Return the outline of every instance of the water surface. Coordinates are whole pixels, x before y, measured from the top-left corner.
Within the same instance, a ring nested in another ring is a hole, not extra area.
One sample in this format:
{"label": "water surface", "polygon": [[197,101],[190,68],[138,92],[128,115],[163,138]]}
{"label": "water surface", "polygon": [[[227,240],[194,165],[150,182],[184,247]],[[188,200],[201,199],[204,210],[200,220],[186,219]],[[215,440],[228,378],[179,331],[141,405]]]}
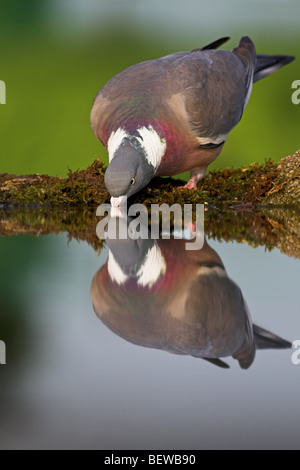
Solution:
{"label": "water surface", "polygon": [[[278,249],[266,253],[264,247],[252,248],[248,244],[227,243],[207,239],[206,253],[186,255],[180,246],[166,240],[147,247],[140,243],[138,251],[129,246],[125,249],[110,245],[114,260],[124,273],[115,278],[116,266],[107,268],[108,247],[103,248],[100,254],[85,242],[71,241],[68,245],[66,234],[35,237],[21,235],[0,239],[1,268],[1,288],[0,337],[7,345],[7,364],[0,367],[0,448],[5,449],[24,448],[149,449],[298,448],[300,366],[292,365],[292,349],[267,349],[254,351],[249,346],[249,328],[254,324],[289,342],[300,338],[300,324],[298,294],[300,269],[298,260],[280,253]],[[231,368],[225,369],[195,356],[212,351],[212,345],[223,351],[227,348],[228,357],[220,359]],[[247,371],[232,356],[246,341],[248,345]],[[152,253],[152,268],[142,273],[147,254]],[[242,302],[247,304],[251,317],[248,321]],[[199,347],[195,331],[198,327],[202,343]]]}

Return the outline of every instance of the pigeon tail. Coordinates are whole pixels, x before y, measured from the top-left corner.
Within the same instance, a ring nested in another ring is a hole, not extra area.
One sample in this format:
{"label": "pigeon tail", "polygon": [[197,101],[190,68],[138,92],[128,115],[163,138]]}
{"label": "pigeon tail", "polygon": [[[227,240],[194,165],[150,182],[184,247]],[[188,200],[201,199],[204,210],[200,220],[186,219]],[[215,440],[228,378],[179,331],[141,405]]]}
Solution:
{"label": "pigeon tail", "polygon": [[262,79],[275,72],[286,65],[292,62],[295,58],[294,56],[278,55],[266,55],[258,54],[254,74],[254,83]]}
{"label": "pigeon tail", "polygon": [[276,335],[256,325],[253,325],[253,329],[255,342],[257,349],[287,349],[292,348],[292,344]]}

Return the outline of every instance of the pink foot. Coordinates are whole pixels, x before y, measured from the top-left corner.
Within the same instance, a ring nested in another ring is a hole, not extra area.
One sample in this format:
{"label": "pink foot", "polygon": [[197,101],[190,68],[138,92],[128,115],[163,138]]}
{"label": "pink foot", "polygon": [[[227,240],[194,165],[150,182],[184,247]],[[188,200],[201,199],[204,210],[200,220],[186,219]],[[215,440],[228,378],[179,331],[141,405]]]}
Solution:
{"label": "pink foot", "polygon": [[184,189],[193,190],[191,189],[197,190],[197,183],[192,177],[189,182],[183,187]]}
{"label": "pink foot", "polygon": [[186,185],[184,187],[185,189],[192,190],[197,190],[197,185],[199,178],[198,179],[197,174],[194,174],[190,179]]}
{"label": "pink foot", "polygon": [[197,222],[189,222],[186,227],[187,227],[188,230],[193,233],[196,233],[197,227]]}
{"label": "pink foot", "polygon": [[191,190],[197,190],[197,183],[194,183],[196,182],[190,180],[185,186],[180,186],[175,189],[184,190],[184,189]]}
{"label": "pink foot", "polygon": [[188,182],[185,186],[179,187],[179,189],[197,190],[198,189],[197,185],[200,180],[203,179],[205,172],[206,171],[201,171],[203,172],[200,172],[193,174]]}

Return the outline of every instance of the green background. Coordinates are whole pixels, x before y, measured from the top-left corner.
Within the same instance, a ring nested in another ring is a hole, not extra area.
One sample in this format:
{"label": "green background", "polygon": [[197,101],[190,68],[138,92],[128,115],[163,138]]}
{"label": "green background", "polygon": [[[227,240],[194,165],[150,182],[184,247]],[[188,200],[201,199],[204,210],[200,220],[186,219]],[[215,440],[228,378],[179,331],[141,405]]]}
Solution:
{"label": "green background", "polygon": [[[6,105],[0,105],[0,173],[45,173],[53,175],[65,175],[69,169],[85,168],[98,156],[106,160],[106,151],[96,139],[90,128],[89,115],[94,97],[100,88],[114,75],[131,64],[181,50],[196,48],[224,35],[230,35],[232,39],[225,47],[234,48],[243,34],[251,35],[259,53],[279,53],[300,56],[299,34],[297,25],[300,17],[299,1],[263,0],[250,2],[231,0],[227,1],[215,0],[207,2],[189,0],[185,2],[106,1],[34,0],[29,1],[15,0],[9,1],[3,0],[0,7],[0,80],[5,81],[7,90]],[[263,162],[268,156],[277,160],[299,149],[299,137],[300,105],[291,104],[292,82],[300,79],[299,60],[256,84],[249,104],[241,122],[232,132],[221,155],[209,168],[250,164],[254,161]]]}

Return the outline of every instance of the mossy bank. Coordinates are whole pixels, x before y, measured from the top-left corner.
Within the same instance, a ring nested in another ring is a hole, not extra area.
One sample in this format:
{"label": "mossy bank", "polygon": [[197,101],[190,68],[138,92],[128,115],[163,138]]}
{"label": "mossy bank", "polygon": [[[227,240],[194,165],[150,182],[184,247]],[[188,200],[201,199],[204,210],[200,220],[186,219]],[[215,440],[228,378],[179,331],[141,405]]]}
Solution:
{"label": "mossy bank", "polygon": [[[148,206],[153,203],[181,204],[192,203],[206,203],[214,207],[243,206],[271,206],[300,207],[300,150],[293,155],[285,157],[278,163],[268,160],[262,165],[255,163],[246,168],[227,169],[210,172],[199,185],[197,190],[187,190],[182,188],[183,182],[170,178],[155,178],[148,187],[131,198],[130,202],[134,203],[139,202]],[[20,176],[5,174],[0,174],[0,204],[48,206],[87,204],[101,204],[109,201],[110,197],[104,183],[105,166],[100,160],[96,160],[89,168],[69,173],[66,178],[36,175],[24,175]]]}

